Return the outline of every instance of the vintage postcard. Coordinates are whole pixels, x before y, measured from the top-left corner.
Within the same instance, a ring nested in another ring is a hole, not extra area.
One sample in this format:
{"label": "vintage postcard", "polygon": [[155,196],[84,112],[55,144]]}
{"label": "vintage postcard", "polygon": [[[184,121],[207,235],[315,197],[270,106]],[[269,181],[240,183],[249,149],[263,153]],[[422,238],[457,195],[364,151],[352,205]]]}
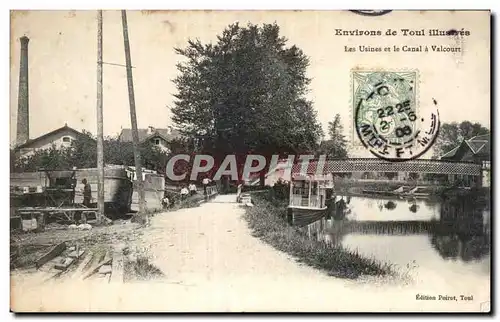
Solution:
{"label": "vintage postcard", "polygon": [[167,11],[112,10],[60,11],[11,11],[10,50],[10,309],[18,312],[491,312],[491,192],[490,11],[446,11],[355,10],[333,11]]}

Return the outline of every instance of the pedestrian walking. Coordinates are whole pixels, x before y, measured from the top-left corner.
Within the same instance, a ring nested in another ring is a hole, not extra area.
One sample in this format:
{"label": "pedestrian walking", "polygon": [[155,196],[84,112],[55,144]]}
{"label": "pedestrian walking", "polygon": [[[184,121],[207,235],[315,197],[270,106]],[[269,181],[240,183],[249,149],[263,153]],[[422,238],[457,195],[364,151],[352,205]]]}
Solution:
{"label": "pedestrian walking", "polygon": [[203,179],[202,182],[202,183],[204,187],[204,194],[207,195],[207,188],[208,184],[212,181],[207,177]]}

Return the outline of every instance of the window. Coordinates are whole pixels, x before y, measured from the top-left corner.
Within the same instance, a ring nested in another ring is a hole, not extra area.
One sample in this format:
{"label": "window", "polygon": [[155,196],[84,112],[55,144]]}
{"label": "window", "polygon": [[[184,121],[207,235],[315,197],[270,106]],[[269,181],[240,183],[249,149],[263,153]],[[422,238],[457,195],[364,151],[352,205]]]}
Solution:
{"label": "window", "polygon": [[156,145],[160,145],[160,139],[159,138],[155,138],[154,140],[154,144]]}
{"label": "window", "polygon": [[312,184],[311,195],[316,195],[317,193],[318,186],[318,182],[313,182]]}
{"label": "window", "polygon": [[67,136],[62,138],[63,143],[70,143],[71,142],[71,138]]}
{"label": "window", "polygon": [[293,194],[297,195],[308,196],[309,194],[309,182],[303,181],[296,181],[294,185]]}

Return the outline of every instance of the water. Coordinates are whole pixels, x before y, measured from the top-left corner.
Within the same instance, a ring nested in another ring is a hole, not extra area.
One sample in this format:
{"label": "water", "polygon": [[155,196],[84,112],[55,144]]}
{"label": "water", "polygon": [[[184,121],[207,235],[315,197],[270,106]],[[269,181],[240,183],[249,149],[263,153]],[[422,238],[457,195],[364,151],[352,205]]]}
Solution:
{"label": "water", "polygon": [[410,200],[364,197],[344,197],[337,197],[337,202],[342,198],[345,202],[345,206],[336,208],[332,213],[333,219],[327,220],[327,229],[323,232],[328,242],[340,244],[346,248],[358,252],[366,257],[395,265],[396,269],[417,278],[434,279],[441,282],[452,283],[473,283],[480,282],[489,283],[490,277],[490,211],[487,204],[463,197],[445,201]]}

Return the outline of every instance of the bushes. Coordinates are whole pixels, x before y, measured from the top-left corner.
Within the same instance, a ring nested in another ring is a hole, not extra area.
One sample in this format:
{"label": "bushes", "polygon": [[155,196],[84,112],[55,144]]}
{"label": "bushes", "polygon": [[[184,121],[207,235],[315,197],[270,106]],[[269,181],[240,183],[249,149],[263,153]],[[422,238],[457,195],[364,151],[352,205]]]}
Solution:
{"label": "bushes", "polygon": [[266,200],[270,205],[275,207],[284,211],[289,202],[289,198],[290,184],[284,181],[280,180],[272,187],[268,186],[264,187],[267,191],[259,194],[260,199]]}
{"label": "bushes", "polygon": [[255,207],[247,209],[245,218],[253,232],[253,236],[260,238],[274,247],[295,257],[298,261],[309,265],[313,267],[327,271],[330,275],[345,278],[356,278],[361,275],[380,275],[393,274],[388,264],[381,264],[373,260],[367,259],[354,252],[349,251],[339,246],[332,247],[323,242],[310,239],[294,227],[288,225],[285,220],[286,210],[286,206],[276,206],[279,200],[270,201],[268,200],[273,194],[272,190],[265,196],[254,198]]}

